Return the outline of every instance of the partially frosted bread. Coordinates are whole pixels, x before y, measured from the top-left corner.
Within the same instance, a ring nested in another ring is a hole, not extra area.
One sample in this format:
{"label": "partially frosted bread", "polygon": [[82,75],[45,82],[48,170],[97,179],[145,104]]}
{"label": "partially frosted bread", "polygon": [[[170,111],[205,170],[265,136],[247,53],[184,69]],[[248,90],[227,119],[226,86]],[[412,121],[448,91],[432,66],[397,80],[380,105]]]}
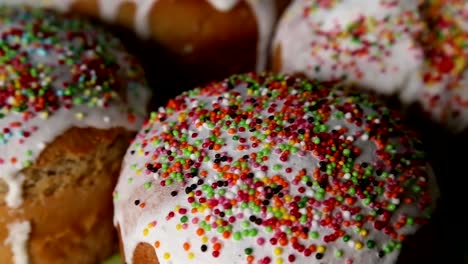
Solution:
{"label": "partially frosted bread", "polygon": [[132,136],[141,126],[150,94],[146,86],[143,70],[132,56],[127,53],[119,41],[98,25],[74,16],[63,16],[50,11],[36,9],[0,7],[0,262],[5,264],[48,263],[95,263],[107,257],[113,250],[112,204],[111,195],[120,167],[120,162]]}

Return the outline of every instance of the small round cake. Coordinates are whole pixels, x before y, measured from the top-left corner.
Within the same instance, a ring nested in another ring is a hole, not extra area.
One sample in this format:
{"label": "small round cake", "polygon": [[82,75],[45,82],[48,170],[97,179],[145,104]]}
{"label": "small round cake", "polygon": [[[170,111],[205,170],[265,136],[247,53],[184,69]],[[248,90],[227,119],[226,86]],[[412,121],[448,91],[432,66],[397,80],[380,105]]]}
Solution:
{"label": "small round cake", "polygon": [[122,158],[133,136],[142,124],[149,95],[142,68],[124,49],[121,43],[100,26],[73,16],[65,17],[49,11],[35,9],[0,7],[0,263],[8,264],[98,263],[114,251],[115,238],[112,217],[112,194],[118,175]]}
{"label": "small round cake", "polygon": [[114,222],[120,234],[122,255],[127,264],[209,263],[395,263],[403,241],[427,222],[438,196],[438,190],[432,170],[426,160],[416,133],[405,127],[399,115],[381,104],[373,96],[331,83],[312,82],[299,78],[280,75],[248,74],[233,76],[225,80],[186,92],[170,101],[166,107],[154,112],[135,138],[125,157],[120,177],[114,193]]}
{"label": "small round cake", "polygon": [[[174,70],[181,71],[190,78],[202,81],[208,81],[212,78],[224,78],[232,73],[256,70],[265,70],[272,33],[280,10],[289,0],[150,0],[51,0],[47,1],[37,0],[14,0],[13,5],[18,2],[50,7],[66,12],[78,13],[92,16],[113,24],[120,25],[133,30],[142,38],[154,40],[144,49],[152,50],[150,54],[160,50],[168,58],[164,58],[158,53],[155,59],[159,61],[164,60],[164,64],[174,64]],[[0,0],[0,4],[11,0]]]}
{"label": "small round cake", "polygon": [[293,2],[284,13],[279,23],[273,45],[273,69],[277,72],[293,74],[303,74],[311,79],[330,80],[340,80],[350,83],[355,83],[361,87],[374,89],[384,94],[388,94],[404,92],[407,100],[414,99],[415,95],[407,90],[415,90],[413,83],[423,63],[423,50],[417,41],[425,26],[419,11],[419,2],[402,0],[390,1],[385,0],[369,1],[353,0],[319,1],[298,0]]}
{"label": "small round cake", "polygon": [[468,125],[468,4],[463,0],[448,0],[409,1],[403,0],[389,1],[385,0],[369,1],[351,0],[319,1],[296,0],[288,7],[280,21],[274,38],[272,63],[275,72],[294,74],[301,74],[313,79],[328,80],[339,80],[373,90],[386,95],[398,95],[403,103],[409,104],[417,103],[429,117],[456,132],[465,131]]}
{"label": "small round cake", "polygon": [[422,13],[427,21],[429,30],[423,35],[422,40],[425,50],[425,60],[420,79],[422,88],[418,94],[419,98],[424,110],[430,114],[435,120],[446,125],[456,132],[466,131],[468,127],[468,3],[463,0],[452,0],[446,1],[436,0],[424,1],[422,9]]}

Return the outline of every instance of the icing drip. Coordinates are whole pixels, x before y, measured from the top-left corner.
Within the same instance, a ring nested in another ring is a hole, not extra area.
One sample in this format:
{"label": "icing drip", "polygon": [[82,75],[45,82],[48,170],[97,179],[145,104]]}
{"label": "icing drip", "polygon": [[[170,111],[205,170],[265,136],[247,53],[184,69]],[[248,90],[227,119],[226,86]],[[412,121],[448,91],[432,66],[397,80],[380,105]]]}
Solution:
{"label": "icing drip", "polygon": [[258,35],[257,51],[256,70],[260,72],[266,69],[268,58],[270,43],[274,27],[277,9],[276,6],[276,1],[266,0],[248,0],[248,2],[251,6],[256,16],[258,26],[259,36]]}
{"label": "icing drip", "polygon": [[[22,184],[24,177],[20,171],[34,162],[45,147],[71,127],[92,127],[102,129],[121,127],[131,130],[137,130],[142,122],[145,111],[144,107],[149,99],[149,91],[146,87],[142,71],[131,56],[125,53],[119,41],[95,25],[79,19],[68,19],[48,11],[15,9],[0,7],[0,16],[10,20],[0,20],[0,41],[2,48],[2,64],[0,70],[0,179],[6,182],[8,189],[6,200],[8,207],[16,208],[22,204]],[[127,92],[125,102],[115,90],[119,85]],[[30,31],[36,27],[42,30]]]}
{"label": "icing drip", "polygon": [[398,116],[364,93],[358,93],[343,88],[311,83],[290,77],[251,74],[234,76],[227,80],[187,92],[169,102],[168,106],[151,115],[127,152],[114,196],[115,213],[114,222],[120,229],[127,263],[132,263],[133,253],[138,243],[145,242],[154,246],[160,263],[274,263],[292,261],[296,263],[395,263],[402,240],[425,223],[438,195],[438,191],[432,170],[427,164],[421,151],[415,148],[417,141],[412,132],[403,130]]}
{"label": "icing drip", "polygon": [[8,189],[8,192],[5,198],[5,201],[7,205],[11,208],[17,208],[22,204],[23,200],[23,183],[25,178],[23,174],[19,173],[9,172],[3,172],[5,173],[4,180],[6,181]]}
{"label": "icing drip", "polygon": [[11,250],[13,254],[13,263],[18,264],[29,264],[28,249],[28,245],[29,235],[31,231],[31,226],[29,221],[22,221],[24,222],[13,223],[8,226],[9,235],[7,239],[6,239],[4,243],[11,246]]}
{"label": "icing drip", "polygon": [[221,11],[225,11],[224,12],[228,11],[232,9],[238,4],[240,0],[207,0],[212,6]]}

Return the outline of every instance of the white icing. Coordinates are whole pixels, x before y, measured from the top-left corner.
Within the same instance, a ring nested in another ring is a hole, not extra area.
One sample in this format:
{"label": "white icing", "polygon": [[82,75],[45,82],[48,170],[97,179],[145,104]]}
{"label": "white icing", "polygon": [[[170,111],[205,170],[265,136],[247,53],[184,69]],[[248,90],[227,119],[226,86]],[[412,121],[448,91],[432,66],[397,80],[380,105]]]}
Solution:
{"label": "white icing", "polygon": [[266,70],[270,45],[271,40],[276,20],[277,12],[276,1],[268,0],[249,0],[248,2],[256,15],[258,31],[259,37],[258,35],[257,51],[256,70],[259,72]]}
{"label": "white icing", "polygon": [[[149,90],[141,83],[125,79],[121,84],[126,86],[128,104],[117,97],[109,100],[107,108],[102,106],[102,98],[97,101],[95,106],[91,107],[86,104],[73,106],[66,109],[61,101],[59,109],[50,113],[43,112],[34,114],[29,119],[25,120],[23,113],[14,112],[2,107],[0,113],[5,115],[0,121],[0,128],[10,128],[10,133],[4,134],[4,138],[0,140],[0,161],[0,179],[6,182],[8,189],[6,197],[6,204],[13,209],[20,206],[22,202],[22,185],[24,177],[21,173],[22,169],[35,161],[39,156],[44,148],[58,136],[73,127],[85,128],[90,127],[105,129],[116,127],[121,127],[135,132],[143,122],[145,112],[145,106],[149,99]],[[53,76],[61,76],[51,84],[57,90],[62,89],[63,82],[69,81],[72,76],[70,68],[58,65],[58,60],[63,57],[64,53],[58,53],[54,50],[42,55],[32,53],[29,57],[29,63],[36,65],[40,63],[52,66]],[[120,65],[122,72],[115,73],[117,78],[125,78],[130,66],[128,59],[128,55],[116,47],[116,39],[110,39],[108,53],[115,57]],[[0,33],[7,31],[13,26],[18,27],[25,25],[1,23]],[[127,117],[133,113],[135,117],[134,122],[129,122]],[[31,46],[21,45],[25,52],[30,52]],[[85,54],[91,58],[95,55],[92,50]],[[24,131],[30,132],[30,136],[26,137],[21,136]],[[40,79],[50,77],[49,75],[39,75]],[[20,124],[13,129],[10,124],[14,123]],[[13,158],[17,159],[15,163],[9,162]],[[82,69],[87,68],[83,64]],[[95,87],[96,91],[101,87]],[[2,80],[0,85],[4,85]]]}
{"label": "white icing", "polygon": [[[280,59],[283,73],[302,73],[309,77],[328,80],[341,78],[345,74],[347,77],[346,81],[358,84],[365,87],[375,89],[382,93],[389,94],[405,90],[405,101],[416,100],[418,87],[411,86],[417,83],[411,78],[416,78],[422,64],[422,49],[417,43],[413,36],[423,29],[414,22],[408,27],[406,22],[397,23],[400,21],[418,21],[418,1],[411,1],[399,0],[390,2],[386,0],[371,1],[353,0],[343,0],[330,3],[331,7],[320,7],[321,4],[305,0],[296,0],[288,7],[280,21],[274,40],[274,47],[281,45]],[[349,26],[361,18],[367,18],[368,23],[357,23],[365,28],[365,34],[360,36],[357,44],[347,31]],[[361,41],[367,41],[373,43],[372,47],[366,48],[365,53],[358,55],[352,54],[362,47]],[[325,31],[327,35],[334,34],[329,38],[318,33]],[[306,9],[310,9],[310,14],[304,15]],[[389,44],[389,38],[393,38],[394,43]],[[384,22],[384,19],[389,19],[390,23]],[[315,70],[318,65],[320,71]]]}
{"label": "white icing", "polygon": [[29,235],[31,231],[31,225],[29,221],[21,221],[23,222],[18,222],[8,225],[8,238],[4,242],[5,244],[10,246],[13,256],[13,263],[18,264],[28,264],[29,262],[28,249],[28,245]]}
{"label": "white icing", "polygon": [[240,0],[207,0],[212,6],[221,11],[225,12],[231,10],[236,5],[237,5]]}
{"label": "white icing", "polygon": [[8,186],[8,192],[5,198],[6,205],[12,208],[17,208],[22,204],[23,200],[22,192],[23,184],[25,178],[23,174],[19,173],[15,175],[14,173],[5,173],[4,179],[6,182]]}
{"label": "white icing", "polygon": [[[166,216],[177,207],[188,209],[192,208],[184,192],[185,187],[197,182],[198,177],[188,181],[186,185],[175,183],[164,188],[159,185],[160,174],[147,172],[144,165],[155,160],[152,155],[159,146],[177,153],[176,157],[183,156],[182,151],[174,147],[161,144],[151,145],[151,139],[170,129],[167,124],[177,121],[189,111],[184,110],[167,116],[163,122],[157,122],[142,129],[125,156],[120,178],[116,187],[114,204],[115,208],[114,225],[119,226],[127,264],[132,262],[133,253],[139,242],[145,242],[153,246],[157,240],[161,243],[156,250],[160,264],[179,263],[230,263],[237,264],[246,262],[244,249],[250,247],[254,249],[255,256],[270,256],[275,248],[267,240],[263,246],[257,245],[256,239],[261,236],[268,237],[263,229],[258,230],[259,236],[236,241],[231,238],[225,241],[221,237],[222,252],[219,257],[213,258],[209,249],[206,254],[199,251],[202,244],[213,245],[209,242],[204,243],[195,235],[198,225],[189,222],[187,229],[178,230],[179,214],[169,221]],[[301,254],[295,254],[297,263],[343,263],[347,259],[333,257],[335,250],[341,249],[346,257],[352,257],[353,263],[371,264],[376,263],[394,263],[399,254],[397,249],[383,259],[378,258],[375,251],[365,248],[359,251],[355,250],[353,241],[347,243],[340,239],[334,242],[326,244],[316,239],[317,245],[326,245],[327,253],[323,259],[317,261],[314,256],[306,257]],[[290,176],[295,175],[302,167],[312,171],[317,167],[319,160],[309,153],[290,156],[287,165],[293,169]],[[370,165],[379,160],[375,157],[376,143],[365,137],[355,137],[354,144],[363,151],[355,163],[367,161]],[[219,138],[227,139],[219,153],[224,153],[236,160],[254,150],[239,152],[235,148],[238,144],[223,129]],[[192,99],[183,99],[188,109],[205,103],[205,109],[212,110],[212,105],[222,94],[202,95]],[[204,180],[208,185],[219,180],[216,171],[212,168],[215,152],[207,150],[210,162],[201,162],[200,170],[207,170],[208,174]],[[212,130],[206,126],[196,127],[198,121],[188,118],[186,131],[190,135],[196,132],[199,139],[207,138]],[[348,137],[362,129],[348,122],[332,119],[327,124],[331,127],[338,126],[349,128]],[[321,211],[316,210],[310,231],[317,231],[321,234],[326,234],[331,231],[320,226]],[[421,215],[416,205],[400,205],[398,213],[408,213],[408,215]],[[367,239],[372,239],[381,244],[390,239],[382,232],[369,232]],[[425,168],[429,175],[430,186],[434,201],[437,196],[437,187],[431,169]],[[269,167],[279,163],[279,155],[272,151],[267,162],[261,163]],[[250,168],[257,178],[270,177],[275,173],[270,170],[266,173],[251,167]],[[233,208],[233,215],[243,214],[248,216],[252,213],[250,209],[242,209],[238,206]],[[181,247],[186,242],[190,243],[194,259],[188,259],[188,253]],[[245,86],[238,86],[235,91],[240,92],[241,102],[246,100]],[[417,227],[405,227],[401,233],[411,234],[416,231]],[[234,198],[237,193],[237,185],[224,196]],[[294,253],[291,249],[283,250],[282,258],[286,261],[289,254]],[[249,138],[253,133],[247,132],[236,132],[240,137]],[[204,213],[198,214],[201,220],[212,212],[208,207]],[[233,230],[241,230],[241,220],[233,224]],[[220,236],[216,231],[207,231],[207,237]],[[145,204],[144,208],[134,205],[136,199]],[[271,141],[266,139],[257,149],[258,151]],[[272,115],[265,108],[260,117]],[[186,139],[189,145],[195,144],[189,135]],[[299,195],[296,189],[290,188],[291,195]],[[145,140],[149,140],[147,145],[143,149],[139,147]],[[153,186],[148,190],[144,185],[151,181]],[[281,109],[283,102],[279,99],[277,109]],[[178,191],[178,195],[172,198],[171,191]],[[314,196],[313,189],[304,195]],[[361,213],[365,215],[369,209],[364,207]],[[165,253],[170,253],[170,259],[164,259]],[[267,219],[272,214],[266,214],[262,219]],[[362,239],[357,235],[352,240]],[[262,94],[267,93],[267,89],[263,89]],[[369,226],[363,226],[369,230],[373,229]],[[225,106],[228,102],[220,104]],[[156,223],[154,228],[151,223]]]}

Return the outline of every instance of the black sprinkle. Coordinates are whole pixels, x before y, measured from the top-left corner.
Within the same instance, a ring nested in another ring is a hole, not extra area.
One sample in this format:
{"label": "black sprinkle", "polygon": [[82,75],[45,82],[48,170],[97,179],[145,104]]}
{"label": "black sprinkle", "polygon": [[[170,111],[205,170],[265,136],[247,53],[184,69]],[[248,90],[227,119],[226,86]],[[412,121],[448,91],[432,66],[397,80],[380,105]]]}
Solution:
{"label": "black sprinkle", "polygon": [[134,203],[137,207],[140,203],[140,199],[139,201],[138,199],[134,201]]}
{"label": "black sprinkle", "polygon": [[203,252],[207,251],[208,248],[207,245],[206,246],[205,244],[201,246],[201,251]]}
{"label": "black sprinkle", "polygon": [[323,257],[323,253],[318,253],[315,255],[316,259],[322,259]]}

